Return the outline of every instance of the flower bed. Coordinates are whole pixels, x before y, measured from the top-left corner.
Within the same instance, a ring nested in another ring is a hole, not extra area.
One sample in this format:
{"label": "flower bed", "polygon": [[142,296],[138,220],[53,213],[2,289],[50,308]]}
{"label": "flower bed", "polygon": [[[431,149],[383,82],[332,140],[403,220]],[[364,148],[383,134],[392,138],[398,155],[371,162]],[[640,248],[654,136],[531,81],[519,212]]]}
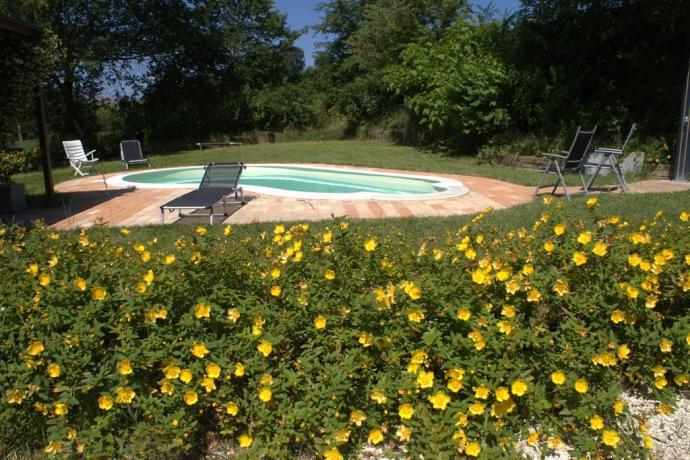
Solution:
{"label": "flower bed", "polygon": [[401,238],[359,234],[356,224],[335,220],[327,231],[317,234],[306,223],[251,237],[235,237],[231,227],[197,230],[196,234],[171,241],[138,241],[135,231],[96,229],[79,234],[1,227],[0,266],[3,287],[0,353],[0,425],[24,427],[0,443],[30,444],[48,433],[40,448],[50,453],[95,456],[161,457],[203,451],[210,434],[235,441],[240,453],[250,457],[289,458],[307,451],[332,460],[353,455],[364,445],[400,444],[413,456],[429,453],[490,458],[513,457],[518,441],[547,450],[568,444],[573,455],[638,456],[653,444],[642,423],[636,425],[620,395],[626,385],[651,389],[661,411],[672,411],[673,395],[689,381],[690,319],[687,308],[690,285],[690,236],[687,212],[634,226],[618,217],[598,215],[595,198],[588,200],[592,218],[584,222],[570,218],[559,202],[549,203],[534,227],[501,234],[482,224],[483,213],[471,225],[414,248]]}

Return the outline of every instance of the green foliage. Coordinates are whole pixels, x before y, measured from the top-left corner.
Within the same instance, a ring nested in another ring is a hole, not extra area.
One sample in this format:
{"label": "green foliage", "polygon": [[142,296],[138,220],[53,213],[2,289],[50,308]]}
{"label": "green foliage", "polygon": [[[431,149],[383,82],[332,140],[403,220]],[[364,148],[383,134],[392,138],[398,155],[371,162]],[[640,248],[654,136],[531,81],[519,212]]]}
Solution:
{"label": "green foliage", "polygon": [[12,176],[24,170],[26,160],[24,153],[20,151],[8,152],[0,150],[0,184],[5,184],[11,182]]}
{"label": "green foliage", "polygon": [[[565,441],[574,456],[641,457],[643,432],[632,421],[619,396],[624,387],[647,388],[655,399],[669,405],[676,391],[689,382],[690,320],[685,305],[690,284],[689,214],[656,217],[639,225],[599,213],[595,199],[573,217],[561,201],[548,202],[529,231],[523,228],[503,232],[483,223],[489,212],[474,217],[472,223],[417,244],[388,227],[385,233],[371,233],[358,223],[331,221],[323,232],[303,224],[235,235],[232,228],[178,228],[176,237],[141,238],[139,231],[101,229],[61,234],[40,226],[28,231],[14,227],[0,228],[0,278],[3,290],[0,353],[0,426],[31,426],[0,442],[7,447],[26,442],[51,452],[147,458],[185,454],[197,456],[211,437],[239,443],[243,457],[293,458],[300,452],[354,456],[364,443],[394,442],[405,445],[409,456],[477,454],[484,458],[515,458],[514,443],[525,439],[543,449]],[[601,417],[604,428],[592,429],[594,416]]]}
{"label": "green foliage", "polygon": [[317,93],[309,86],[301,82],[299,83],[287,83],[274,87],[265,87],[252,98],[252,112],[257,128],[262,129],[277,130],[281,131],[286,129],[301,130],[311,127],[318,127],[323,118],[326,111],[326,94]]}
{"label": "green foliage", "polygon": [[406,104],[419,115],[421,123],[433,137],[449,145],[456,145],[462,136],[482,136],[508,124],[509,118],[507,110],[499,105],[502,87],[507,80],[507,73],[502,64],[490,54],[482,42],[482,32],[479,27],[463,22],[450,29],[438,43],[425,42],[409,45],[402,54],[403,64],[387,69],[387,80],[390,88],[403,97]]}

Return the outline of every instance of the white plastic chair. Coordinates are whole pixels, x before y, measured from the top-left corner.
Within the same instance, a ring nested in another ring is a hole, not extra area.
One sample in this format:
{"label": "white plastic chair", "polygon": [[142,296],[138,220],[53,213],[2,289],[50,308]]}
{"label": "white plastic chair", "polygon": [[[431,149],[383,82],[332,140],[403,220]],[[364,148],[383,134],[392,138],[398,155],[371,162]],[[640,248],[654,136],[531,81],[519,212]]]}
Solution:
{"label": "white plastic chair", "polygon": [[73,141],[63,141],[63,147],[71,167],[75,170],[74,176],[78,174],[84,177],[85,173],[80,169],[84,166],[90,167],[90,173],[95,173],[96,169],[95,167],[99,160],[100,159],[94,157],[95,150],[85,153],[81,140],[75,140]]}

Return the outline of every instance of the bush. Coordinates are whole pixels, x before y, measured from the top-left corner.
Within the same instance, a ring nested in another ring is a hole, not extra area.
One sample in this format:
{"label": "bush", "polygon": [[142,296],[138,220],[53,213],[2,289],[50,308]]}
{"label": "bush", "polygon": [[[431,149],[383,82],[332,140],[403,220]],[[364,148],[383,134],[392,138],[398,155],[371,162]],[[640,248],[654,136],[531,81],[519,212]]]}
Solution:
{"label": "bush", "polygon": [[56,233],[40,226],[30,231],[11,226],[0,229],[0,270],[2,286],[0,333],[0,426],[4,427],[0,446],[33,445],[52,452],[147,458],[199,452],[209,440],[208,432],[239,445],[238,451],[247,458],[289,458],[308,451],[331,459],[354,455],[364,443],[404,443],[409,455],[514,457],[513,444],[520,440],[548,449],[567,442],[574,457],[589,452],[595,458],[643,456],[644,431],[635,426],[619,396],[627,386],[649,389],[665,411],[678,388],[688,384],[690,335],[687,293],[690,289],[689,215],[658,217],[637,227],[617,217],[598,215],[596,199],[591,199],[591,220],[572,220],[559,202],[549,203],[532,228],[500,233],[482,224],[483,213],[453,234],[413,247],[404,239],[359,233],[358,225],[336,220],[325,233],[317,234],[306,223],[246,237],[233,236],[231,227],[187,231],[174,241],[139,239],[136,231],[84,230],[79,233]]}
{"label": "bush", "polygon": [[10,183],[12,176],[23,171],[25,164],[25,156],[23,152],[19,151],[12,152],[0,151],[0,184]]}

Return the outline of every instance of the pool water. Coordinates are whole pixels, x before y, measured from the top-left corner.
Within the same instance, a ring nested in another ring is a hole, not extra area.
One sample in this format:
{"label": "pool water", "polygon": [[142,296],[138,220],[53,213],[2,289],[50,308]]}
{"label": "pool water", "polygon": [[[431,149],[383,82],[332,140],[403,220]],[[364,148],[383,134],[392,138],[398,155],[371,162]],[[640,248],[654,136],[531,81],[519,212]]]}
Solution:
{"label": "pool water", "polygon": [[[385,196],[390,197],[417,197],[441,193],[466,191],[460,182],[435,177],[380,173],[361,170],[293,165],[248,165],[240,177],[240,185],[247,191],[288,196],[326,198],[338,198],[342,196],[368,198]],[[127,174],[115,178],[123,185],[132,185],[145,188],[171,187],[190,188],[198,186],[204,174],[204,167],[194,167],[172,168]]]}

